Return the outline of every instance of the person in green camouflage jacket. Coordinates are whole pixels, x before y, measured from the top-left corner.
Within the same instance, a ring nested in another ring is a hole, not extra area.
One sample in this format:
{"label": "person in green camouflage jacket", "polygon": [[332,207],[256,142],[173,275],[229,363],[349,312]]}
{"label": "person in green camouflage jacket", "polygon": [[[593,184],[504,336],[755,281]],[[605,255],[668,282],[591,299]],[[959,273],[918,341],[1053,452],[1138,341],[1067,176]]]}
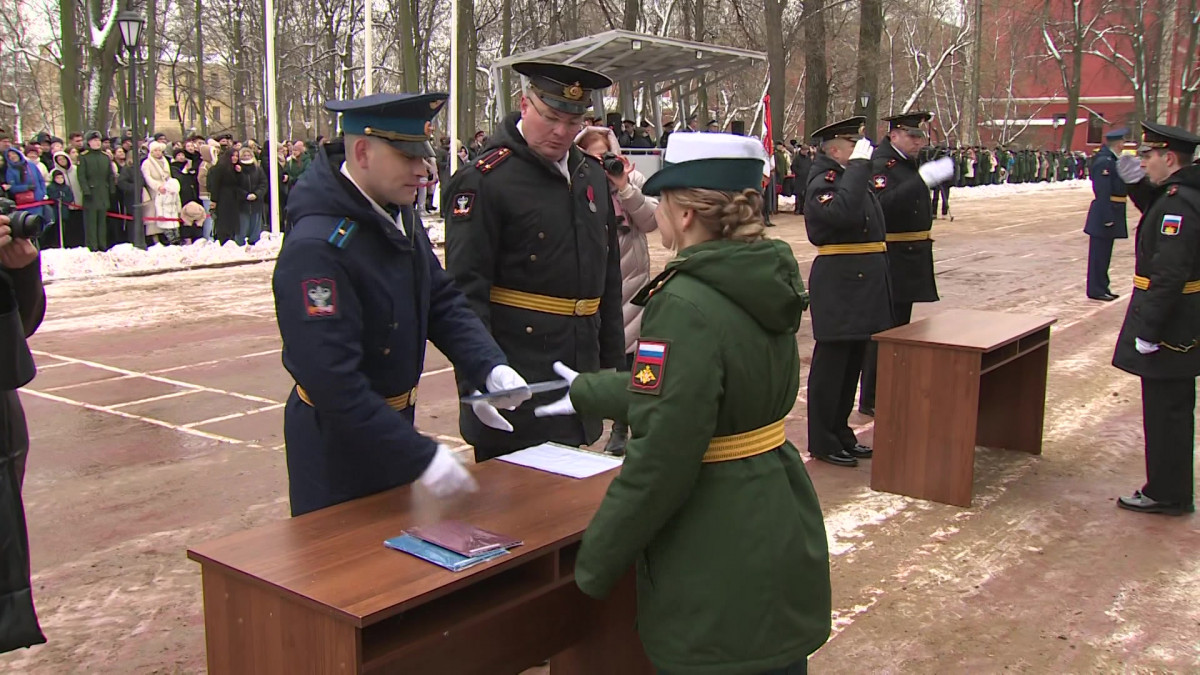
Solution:
{"label": "person in green camouflage jacket", "polygon": [[646,307],[630,373],[575,373],[558,362],[554,370],[573,383],[566,398],[536,410],[538,416],[584,413],[628,422],[631,432],[624,464],[584,535],[575,570],[576,585],[589,596],[604,597],[631,567],[636,567],[639,633],[649,659],[661,673],[735,675],[806,673],[807,657],[829,639],[831,603],[828,552],[820,504],[798,451],[786,438],[783,423],[796,401],[800,378],[796,334],[808,301],[796,260],[786,242],[765,239],[758,186],[765,154],[755,140],[726,134],[674,134],[664,157],[670,164],[650,178],[643,190],[663,197],[656,215],[664,245],[679,253],[633,301]]}

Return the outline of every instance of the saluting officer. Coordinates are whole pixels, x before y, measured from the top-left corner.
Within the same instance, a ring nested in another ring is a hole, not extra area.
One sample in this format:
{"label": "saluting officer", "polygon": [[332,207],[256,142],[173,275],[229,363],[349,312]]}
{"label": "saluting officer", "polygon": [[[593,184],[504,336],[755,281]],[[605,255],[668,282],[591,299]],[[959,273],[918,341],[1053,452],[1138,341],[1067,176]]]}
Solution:
{"label": "saluting officer", "polygon": [[[296,382],[285,409],[285,434],[292,515],[297,515],[418,480],[439,497],[474,489],[474,480],[447,447],[417,432],[413,426],[417,387],[422,372],[427,338],[452,361],[472,386],[497,390],[526,386],[441,267],[412,204],[425,169],[424,158],[434,154],[427,140],[429,122],[445,103],[446,94],[376,94],[355,100],[329,102],[326,109],[342,113],[343,137],[323,146],[290,195],[286,208],[293,226],[278,257],[273,279],[277,318],[284,345],[283,363]],[[480,412],[501,426],[504,420],[492,409]]]}
{"label": "saluting officer", "polygon": [[[917,157],[927,145],[927,134],[921,125],[933,118],[929,112],[913,112],[886,118],[890,133],[873,152],[871,185],[883,211],[886,228],[887,256],[891,281],[894,325],[905,325],[910,322],[914,302],[935,302],[939,299],[935,282],[931,232],[932,214],[930,192],[954,176],[954,161],[946,157],[918,165]],[[875,414],[877,343],[869,341],[862,371],[858,412],[871,416]]]}
{"label": "saluting officer", "polygon": [[1193,461],[1195,430],[1196,377],[1200,375],[1200,167],[1191,162],[1200,138],[1180,128],[1144,122],[1140,155],[1145,178],[1130,189],[1143,213],[1136,232],[1134,288],[1112,361],[1115,367],[1141,377],[1147,482],[1130,497],[1120,496],[1117,506],[1133,511],[1179,515],[1194,511]]}
{"label": "saluting officer", "polygon": [[[526,84],[519,111],[507,116],[477,160],[453,176],[446,190],[443,211],[447,218],[447,269],[517,370],[535,381],[555,379],[551,364],[558,360],[581,372],[625,368],[620,259],[616,221],[606,176],[600,161],[582,152],[574,143],[595,91],[611,86],[611,80],[598,72],[556,63],[524,62],[513,65]],[[469,413],[459,417],[462,436],[474,446],[477,462],[548,441],[577,446],[596,442],[602,431],[601,419],[575,416],[538,419],[529,405],[508,415],[517,430],[509,435],[487,427]],[[468,394],[477,381],[459,372],[460,390]],[[552,394],[534,400],[542,403],[555,400]]]}
{"label": "saluting officer", "polygon": [[807,185],[805,211],[807,237],[819,252],[810,271],[809,287],[815,344],[808,378],[808,449],[814,458],[841,466],[856,466],[859,458],[870,458],[872,450],[859,443],[848,422],[870,335],[892,326],[892,299],[886,252],[884,216],[871,184],[873,146],[861,133],[866,118],[859,116],[837,122],[813,132],[814,141],[820,143],[822,154],[815,160]]}
{"label": "saluting officer", "polygon": [[1114,301],[1118,296],[1110,291],[1109,269],[1114,240],[1128,238],[1126,209],[1127,195],[1126,185],[1117,172],[1117,162],[1129,129],[1119,128],[1105,134],[1106,146],[1101,148],[1092,161],[1091,179],[1094,198],[1089,207],[1084,231],[1089,237],[1089,245],[1086,284],[1087,298],[1104,301]]}

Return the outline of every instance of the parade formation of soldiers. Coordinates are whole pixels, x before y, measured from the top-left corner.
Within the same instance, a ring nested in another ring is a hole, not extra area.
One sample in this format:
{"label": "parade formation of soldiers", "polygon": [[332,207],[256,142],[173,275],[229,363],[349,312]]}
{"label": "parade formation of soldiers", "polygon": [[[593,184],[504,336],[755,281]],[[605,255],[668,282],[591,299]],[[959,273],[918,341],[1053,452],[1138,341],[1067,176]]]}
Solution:
{"label": "parade formation of soldiers", "polygon": [[[795,335],[810,305],[815,343],[807,385],[808,454],[831,465],[853,466],[873,455],[848,424],[861,379],[860,412],[875,412],[873,334],[909,322],[914,303],[938,301],[934,272],[931,197],[948,187],[1085,176],[1086,164],[1072,153],[930,148],[925,111],[887,117],[888,135],[876,146],[866,135],[862,116],[841,120],[816,131],[793,184],[815,256],[806,290],[790,246],[764,238],[762,179],[770,158],[755,139],[720,133],[672,135],[664,169],[645,184],[646,194],[663,194],[654,218],[674,260],[632,300],[646,309],[640,337],[628,365],[623,327],[618,221],[604,164],[575,145],[596,92],[613,84],[605,75],[562,63],[524,62],[513,66],[524,84],[520,104],[442,191],[447,230],[446,270],[439,262],[412,205],[430,155],[429,124],[446,101],[446,94],[379,94],[326,106],[342,115],[343,137],[323,146],[287,202],[292,228],[279,257],[273,283],[285,366],[296,381],[284,417],[292,514],[297,515],[416,481],[443,498],[477,489],[470,473],[447,447],[414,429],[415,409],[428,341],[453,363],[461,396],[460,429],[479,462],[549,441],[577,447],[598,441],[604,417],[630,425],[625,464],[584,538],[575,579],[585,593],[602,597],[633,562],[638,569],[639,627],[650,659],[661,669],[803,673],[805,660],[830,634],[828,556],[817,497],[783,426],[800,387]],[[1200,373],[1200,183],[1190,159],[1200,139],[1180,129],[1146,123],[1143,131],[1140,167],[1096,162],[1114,197],[1127,191],[1144,215],[1137,229],[1137,278],[1113,364],[1143,378],[1148,482],[1119,506],[1139,512],[1177,514],[1193,510],[1192,453],[1196,378]],[[706,560],[713,535],[744,543],[778,540],[770,572],[754,567],[753,556]],[[782,651],[743,630],[764,617],[796,638]],[[776,574],[785,560],[796,564],[792,573],[772,582],[780,594],[717,592]],[[535,394],[527,383],[566,379],[570,393]],[[652,582],[646,551],[669,576]],[[1101,228],[1116,222],[1112,208],[1097,211]],[[732,485],[756,485],[750,498]]]}

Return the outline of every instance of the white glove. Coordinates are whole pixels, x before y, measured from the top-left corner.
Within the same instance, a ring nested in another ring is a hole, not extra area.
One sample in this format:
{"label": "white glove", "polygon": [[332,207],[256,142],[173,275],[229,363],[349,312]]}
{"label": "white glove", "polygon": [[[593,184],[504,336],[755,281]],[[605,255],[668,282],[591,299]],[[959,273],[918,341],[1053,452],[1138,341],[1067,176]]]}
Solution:
{"label": "white glove", "polygon": [[934,161],[925,163],[919,167],[919,174],[927,186],[931,188],[940,185],[953,177],[955,169],[955,165],[954,160],[948,157],[944,157]]}
{"label": "white glove", "polygon": [[447,445],[439,444],[432,460],[419,479],[419,483],[431,492],[435,497],[444,498],[460,493],[469,493],[477,491],[478,486],[472,475]]}
{"label": "white glove", "polygon": [[861,159],[870,160],[873,152],[874,148],[870,140],[864,137],[857,142],[852,153],[849,158],[850,160]]}
{"label": "white glove", "polygon": [[[525,381],[517,372],[507,365],[502,365],[494,367],[485,380],[485,384],[489,391],[495,391],[525,388],[523,392],[515,392],[511,395],[502,399],[494,399],[495,403],[485,400],[476,401],[471,404],[472,411],[483,424],[491,428],[511,433],[513,429],[512,425],[498,411],[496,405],[512,410],[531,397]],[[477,389],[473,394],[480,394]]]}
{"label": "white glove", "polygon": [[[565,416],[577,414],[571,401],[569,392],[556,402],[535,408],[534,413],[535,417]],[[554,362],[553,370],[571,385],[579,374],[561,362]]]}
{"label": "white glove", "polygon": [[1135,338],[1135,349],[1141,354],[1146,355],[1158,351],[1159,345],[1151,343],[1140,338]]}
{"label": "white glove", "polygon": [[1135,156],[1122,154],[1117,161],[1117,172],[1122,181],[1128,184],[1135,184],[1141,181],[1145,174],[1139,158]]}
{"label": "white glove", "polygon": [[526,381],[512,368],[507,365],[499,365],[492,369],[484,382],[489,392],[519,389],[523,390],[501,400],[494,399],[496,405],[512,411],[532,396]]}

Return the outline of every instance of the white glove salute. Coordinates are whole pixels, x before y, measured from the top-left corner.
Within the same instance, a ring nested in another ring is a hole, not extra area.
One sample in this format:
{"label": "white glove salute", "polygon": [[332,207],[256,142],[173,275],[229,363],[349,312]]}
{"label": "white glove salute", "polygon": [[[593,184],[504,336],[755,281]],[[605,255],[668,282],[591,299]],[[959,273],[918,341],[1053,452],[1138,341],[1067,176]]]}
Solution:
{"label": "white glove salute", "polygon": [[944,157],[934,161],[926,163],[920,166],[919,170],[919,174],[928,187],[935,187],[953,178],[955,169],[955,165],[954,160],[948,157]]}
{"label": "white glove salute", "polygon": [[1144,168],[1142,169],[1140,160],[1137,156],[1123,154],[1118,157],[1117,164],[1117,172],[1122,181],[1128,184],[1135,184],[1141,181],[1145,174]]}
{"label": "white glove salute", "polygon": [[1146,341],[1140,338],[1135,338],[1135,348],[1140,354],[1147,355],[1158,351],[1159,345]]}
{"label": "white glove salute", "polygon": [[[517,392],[501,400],[496,400],[497,404],[506,409],[512,410],[531,397],[532,393],[528,389],[527,382],[513,369],[507,365],[498,365],[490,372],[486,379],[485,384],[489,392],[519,389],[525,388],[523,392]],[[512,425],[502,416],[494,405],[488,401],[476,401],[471,404],[474,413],[482,423],[491,428],[511,433],[513,429]],[[477,389],[474,394],[480,393]]]}
{"label": "white glove salute", "polygon": [[874,147],[870,140],[865,137],[856,142],[856,143],[853,151],[849,158],[850,160],[861,159],[870,160],[874,149]]}
{"label": "white glove salute", "polygon": [[[577,414],[570,399],[569,388],[568,393],[561,399],[553,403],[537,407],[534,411],[535,417],[565,416]],[[555,372],[569,383],[573,382],[579,374],[561,362],[555,362],[552,367]]]}
{"label": "white glove salute", "polygon": [[439,444],[432,460],[419,479],[419,483],[431,492],[435,497],[446,498],[461,493],[469,493],[477,491],[478,485],[471,474],[454,453],[445,445]]}

